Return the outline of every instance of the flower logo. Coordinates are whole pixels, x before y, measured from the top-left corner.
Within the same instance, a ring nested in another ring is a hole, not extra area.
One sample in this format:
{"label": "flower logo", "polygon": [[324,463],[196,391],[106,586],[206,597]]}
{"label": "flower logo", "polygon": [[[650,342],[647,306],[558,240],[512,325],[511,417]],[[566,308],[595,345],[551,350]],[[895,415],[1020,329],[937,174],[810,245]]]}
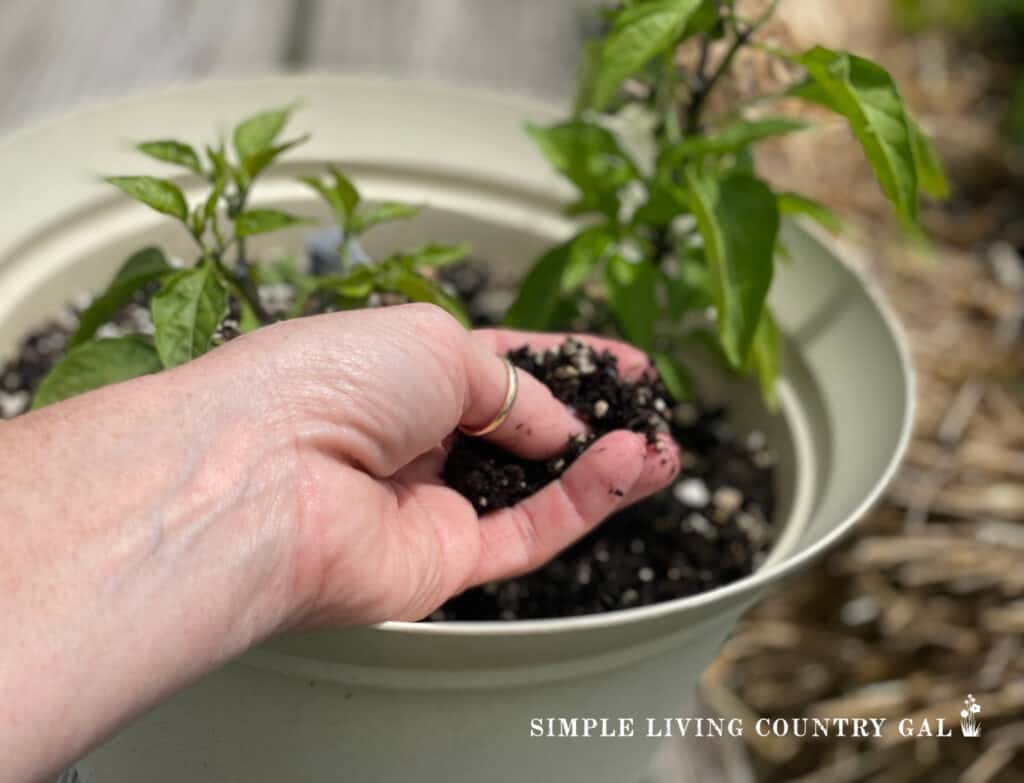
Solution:
{"label": "flower logo", "polygon": [[964,702],[965,707],[960,711],[960,719],[961,730],[964,737],[980,737],[981,725],[976,716],[982,710],[980,705],[972,694],[968,694]]}

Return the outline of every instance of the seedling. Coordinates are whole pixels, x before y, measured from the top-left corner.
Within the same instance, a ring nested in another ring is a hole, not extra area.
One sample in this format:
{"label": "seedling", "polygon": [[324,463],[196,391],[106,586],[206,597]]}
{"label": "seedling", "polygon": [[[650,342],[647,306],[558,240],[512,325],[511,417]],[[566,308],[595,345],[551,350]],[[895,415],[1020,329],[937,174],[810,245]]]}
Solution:
{"label": "seedling", "polygon": [[[935,152],[904,105],[893,79],[879,64],[849,53],[817,46],[803,52],[786,52],[760,44],[757,36],[779,5],[776,0],[756,19],[743,17],[739,0],[631,0],[605,14],[606,33],[588,46],[572,117],[560,123],[527,129],[549,161],[579,192],[568,212],[588,218],[583,229],[536,260],[506,318],[509,326],[553,330],[573,321],[583,302],[605,301],[619,333],[651,354],[669,390],[681,400],[691,393],[690,375],[682,358],[698,344],[710,345],[731,369],[756,376],[766,399],[772,403],[780,364],[781,338],[766,300],[778,255],[780,218],[799,213],[838,231],[840,220],[825,206],[794,192],[773,189],[756,174],[756,150],[766,139],[809,129],[805,120],[782,116],[748,118],[751,105],[763,106],[789,98],[821,106],[845,118],[902,224],[917,232],[919,193],[942,197],[948,188]],[[751,103],[708,116],[708,97],[734,74],[736,54],[752,45],[798,70],[800,75],[780,92],[756,97]],[[684,64],[678,56],[681,44],[697,40],[696,62]]]}
{"label": "seedling", "polygon": [[[364,305],[375,292],[398,292],[408,300],[436,302],[467,323],[462,306],[422,270],[454,262],[467,253],[466,246],[429,245],[376,262],[353,263],[350,251],[353,241],[374,226],[414,215],[418,208],[394,202],[372,204],[364,201],[351,181],[336,166],[328,166],[329,180],[303,176],[302,182],[315,188],[330,206],[342,232],[342,273],[317,275],[301,271],[293,262],[253,263],[247,243],[248,238],[311,222],[282,210],[250,207],[252,191],[260,175],[280,156],[308,139],[306,135],[279,142],[292,109],[288,107],[260,113],[245,120],[233,130],[230,148],[224,143],[205,147],[201,155],[192,145],[176,140],[148,141],[136,147],[146,156],[182,167],[206,182],[208,191],[191,207],[182,189],[171,180],[148,176],[114,176],[107,181],[150,208],[179,222],[195,243],[197,254],[190,265],[177,269],[159,247],[146,247],[129,256],[107,289],[82,313],[78,328],[69,341],[67,353],[40,385],[32,405],[37,408],[102,386],[179,365],[210,351],[230,330],[246,332],[277,319],[302,315],[306,299],[313,294],[328,298],[327,308],[340,309]],[[97,338],[97,331],[145,288],[153,288],[149,304],[154,334],[130,334],[115,338]],[[283,280],[295,291],[295,304],[288,312],[267,313],[258,293],[259,284]]]}

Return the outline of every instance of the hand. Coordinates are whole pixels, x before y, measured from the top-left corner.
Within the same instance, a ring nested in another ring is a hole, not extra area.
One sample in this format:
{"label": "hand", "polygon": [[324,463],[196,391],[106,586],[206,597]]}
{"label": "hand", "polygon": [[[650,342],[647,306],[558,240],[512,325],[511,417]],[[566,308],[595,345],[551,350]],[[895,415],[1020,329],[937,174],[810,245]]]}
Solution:
{"label": "hand", "polygon": [[[420,618],[466,587],[533,569],[589,530],[608,514],[669,482],[678,468],[678,453],[671,444],[652,460],[643,435],[621,431],[608,434],[551,484],[515,507],[478,518],[469,502],[440,482],[445,440],[460,424],[472,428],[491,421],[506,395],[507,373],[497,354],[527,342],[539,349],[561,340],[558,336],[489,331],[469,333],[436,307],[410,306],[332,314],[282,323],[244,336],[180,368],[102,389],[1,424],[5,447],[0,456],[5,491],[0,496],[0,615],[17,636],[13,645],[0,645],[0,727],[0,783],[51,776],[135,715],[265,637],[282,629]],[[520,372],[520,392],[508,420],[488,438],[522,455],[541,459],[556,455],[581,425],[538,381]],[[644,355],[621,344],[586,338],[616,353],[627,373],[648,366]]]}
{"label": "hand", "polygon": [[[671,445],[654,460],[643,435],[622,431],[611,433],[574,463],[562,478],[516,506],[479,518],[468,501],[439,479],[445,458],[443,443],[459,424],[476,428],[491,420],[504,402],[508,374],[498,355],[526,343],[539,349],[560,343],[562,336],[486,330],[469,333],[443,311],[425,304],[329,315],[280,324],[234,342],[209,357],[209,364],[244,363],[262,355],[272,362],[255,381],[273,390],[265,420],[276,420],[294,462],[294,513],[284,564],[291,596],[281,602],[290,608],[285,624],[338,625],[421,618],[467,587],[533,570],[592,528],[607,515],[668,483],[678,468],[678,453]],[[557,455],[582,426],[542,384],[521,371],[519,392],[507,421],[487,438],[522,456],[544,460]],[[615,353],[626,372],[638,373],[650,363],[637,349],[610,341],[586,338]],[[196,372],[212,372],[197,361]]]}

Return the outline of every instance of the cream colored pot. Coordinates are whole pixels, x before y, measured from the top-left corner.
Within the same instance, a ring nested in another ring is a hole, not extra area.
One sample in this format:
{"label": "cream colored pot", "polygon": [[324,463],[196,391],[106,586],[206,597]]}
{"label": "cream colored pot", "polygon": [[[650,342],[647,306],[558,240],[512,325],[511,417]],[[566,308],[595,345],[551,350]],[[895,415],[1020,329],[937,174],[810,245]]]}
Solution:
{"label": "cream colored pot", "polygon": [[[724,396],[740,419],[764,427],[783,456],[779,477],[781,536],[765,565],[746,579],[708,593],[649,607],[575,619],[505,623],[386,624],[376,627],[275,639],[212,674],[139,720],[78,765],[84,783],[169,782],[400,781],[576,781],[618,783],[639,780],[658,743],[655,739],[531,739],[531,719],[565,716],[659,718],[675,716],[741,614],[782,577],[796,572],[836,542],[879,495],[906,446],[912,411],[912,379],[905,348],[891,317],[863,279],[819,237],[793,225],[785,230],[794,261],[779,265],[771,298],[786,340],[787,358],[780,387],[781,413],[768,418],[750,389],[732,382],[710,384],[708,394]],[[305,99],[294,126],[313,131],[313,139],[269,176],[261,198],[315,215],[318,208],[289,179],[301,165],[336,159],[347,166],[372,198],[399,197],[432,205],[423,217],[385,233],[372,250],[411,241],[468,241],[500,270],[517,270],[540,249],[572,229],[558,211],[566,193],[522,131],[523,122],[557,116],[549,108],[407,83],[328,77],[292,77],[206,85],[153,94],[84,112],[0,142],[0,165],[8,198],[0,215],[0,353],[12,350],[20,336],[79,292],[100,287],[130,250],[147,240],[187,249],[176,228],[102,184],[94,174],[149,171],[128,142],[151,138],[181,137],[199,142],[254,110]],[[273,240],[284,245],[302,239],[298,233]],[[199,183],[184,176],[180,184],[193,190]]]}

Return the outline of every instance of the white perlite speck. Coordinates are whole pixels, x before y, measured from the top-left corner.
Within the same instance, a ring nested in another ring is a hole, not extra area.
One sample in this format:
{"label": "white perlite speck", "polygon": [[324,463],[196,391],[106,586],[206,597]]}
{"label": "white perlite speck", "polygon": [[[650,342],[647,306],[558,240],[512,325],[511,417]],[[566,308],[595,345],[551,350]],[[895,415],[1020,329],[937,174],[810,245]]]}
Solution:
{"label": "white perlite speck", "polygon": [[679,502],[692,508],[705,508],[710,500],[710,494],[706,485],[703,480],[695,478],[689,478],[676,483],[673,488],[673,494]]}

